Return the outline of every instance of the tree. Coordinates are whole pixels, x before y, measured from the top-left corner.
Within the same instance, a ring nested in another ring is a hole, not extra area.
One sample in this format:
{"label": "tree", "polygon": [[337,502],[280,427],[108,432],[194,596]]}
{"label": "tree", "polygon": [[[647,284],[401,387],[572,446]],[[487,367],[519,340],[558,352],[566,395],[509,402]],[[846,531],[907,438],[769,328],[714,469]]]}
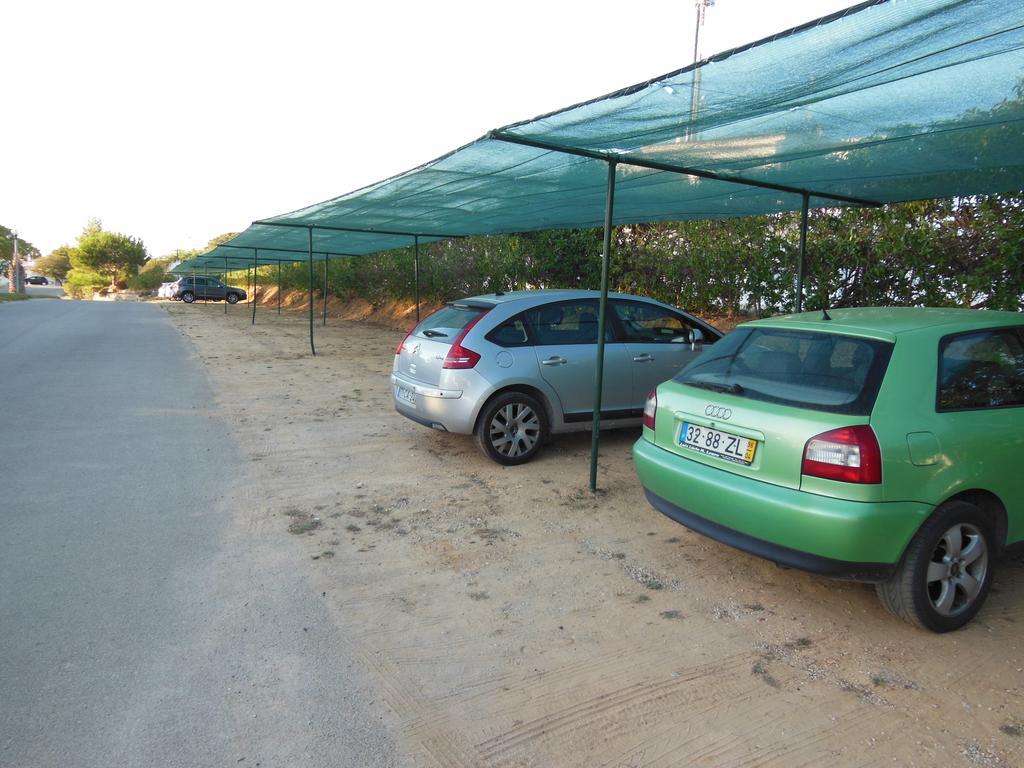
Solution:
{"label": "tree", "polygon": [[152,291],[156,289],[165,281],[168,268],[178,259],[174,256],[151,259],[139,269],[138,274],[128,279],[128,287],[133,290],[142,291]]}
{"label": "tree", "polygon": [[73,298],[80,299],[91,298],[93,294],[108,285],[106,276],[86,269],[72,268],[63,284],[65,294]]}
{"label": "tree", "polygon": [[230,232],[222,234],[210,239],[206,247],[203,251],[204,252],[208,251],[236,237],[240,233],[234,232]]}
{"label": "tree", "polygon": [[134,275],[148,259],[145,247],[141,240],[122,234],[103,230],[98,220],[91,220],[79,238],[77,247],[71,254],[71,263],[74,271],[86,271],[102,275],[108,278],[112,287]]}
{"label": "tree", "polygon": [[42,257],[35,262],[35,271],[62,282],[67,279],[68,274],[72,267],[71,258],[74,249],[66,245],[62,245],[46,256]]}
{"label": "tree", "polygon": [[[11,261],[13,256],[15,236],[13,230],[0,225],[0,275],[11,277]],[[28,259],[33,259],[39,256],[39,250],[29,242],[18,236],[18,247],[19,262]],[[14,291],[13,283],[9,290]]]}

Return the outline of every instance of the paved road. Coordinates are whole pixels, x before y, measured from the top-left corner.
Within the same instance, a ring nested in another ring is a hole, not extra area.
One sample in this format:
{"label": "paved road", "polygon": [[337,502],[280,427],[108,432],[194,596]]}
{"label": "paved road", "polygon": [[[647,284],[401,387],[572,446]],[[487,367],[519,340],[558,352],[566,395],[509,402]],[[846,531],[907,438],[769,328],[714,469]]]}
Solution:
{"label": "paved road", "polygon": [[62,287],[52,283],[45,286],[30,285],[32,284],[26,285],[26,292],[30,295],[60,297],[64,295],[63,287]]}
{"label": "paved road", "polygon": [[321,600],[302,576],[302,558],[288,537],[240,524],[239,499],[226,498],[240,472],[238,451],[216,412],[202,366],[159,308],[151,305],[37,300],[0,305],[0,702],[0,764],[1,768],[147,766],[371,766],[403,763],[372,702],[374,693],[360,670],[337,649],[345,647]]}

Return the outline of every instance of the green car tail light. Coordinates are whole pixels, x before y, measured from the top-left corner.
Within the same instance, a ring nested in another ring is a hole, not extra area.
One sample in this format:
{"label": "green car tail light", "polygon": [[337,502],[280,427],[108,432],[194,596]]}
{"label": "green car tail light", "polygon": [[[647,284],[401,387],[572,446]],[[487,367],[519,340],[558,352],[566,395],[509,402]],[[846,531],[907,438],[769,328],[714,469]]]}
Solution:
{"label": "green car tail light", "polygon": [[869,425],[855,425],[832,430],[817,435],[808,440],[803,450],[802,475],[859,484],[880,484],[882,479],[880,446],[874,432]]}
{"label": "green car tail light", "polygon": [[642,423],[644,427],[654,430],[656,423],[657,399],[657,390],[652,390],[647,397],[643,410],[643,419]]}

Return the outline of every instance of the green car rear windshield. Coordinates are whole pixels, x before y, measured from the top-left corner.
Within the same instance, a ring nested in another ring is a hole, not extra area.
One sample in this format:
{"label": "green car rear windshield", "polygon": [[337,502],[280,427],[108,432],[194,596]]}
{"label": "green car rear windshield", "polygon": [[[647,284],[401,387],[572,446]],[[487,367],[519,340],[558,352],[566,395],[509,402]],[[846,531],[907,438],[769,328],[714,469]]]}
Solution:
{"label": "green car rear windshield", "polygon": [[828,333],[754,327],[737,329],[700,355],[674,379],[679,383],[757,400],[835,413],[869,416],[892,352],[892,344],[876,340]]}

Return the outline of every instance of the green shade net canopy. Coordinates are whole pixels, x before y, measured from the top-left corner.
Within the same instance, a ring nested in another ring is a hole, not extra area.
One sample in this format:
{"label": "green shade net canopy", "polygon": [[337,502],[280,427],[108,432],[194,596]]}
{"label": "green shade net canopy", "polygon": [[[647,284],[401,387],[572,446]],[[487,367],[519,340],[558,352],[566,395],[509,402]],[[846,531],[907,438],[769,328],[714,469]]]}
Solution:
{"label": "green shade net canopy", "polygon": [[493,131],[478,140],[408,172],[336,198],[256,223],[228,243],[181,266],[184,271],[251,261],[256,248],[261,261],[321,259],[367,254],[450,237],[602,225],[610,161],[617,165],[613,224],[755,215],[800,209],[806,194],[812,205],[863,205],[1024,189],[1024,2],[1001,0],[875,0],[606,96]]}

